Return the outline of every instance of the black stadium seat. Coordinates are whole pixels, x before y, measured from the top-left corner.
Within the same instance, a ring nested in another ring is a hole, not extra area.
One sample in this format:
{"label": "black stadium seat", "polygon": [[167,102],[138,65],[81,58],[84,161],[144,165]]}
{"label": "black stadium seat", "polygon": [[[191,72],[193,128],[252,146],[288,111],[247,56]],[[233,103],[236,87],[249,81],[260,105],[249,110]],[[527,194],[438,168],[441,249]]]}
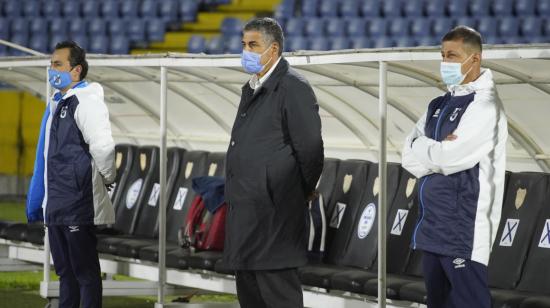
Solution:
{"label": "black stadium seat", "polygon": [[[125,239],[110,245],[110,250],[116,255],[133,258],[137,258],[141,247],[149,245],[151,240],[154,240],[158,236],[159,188],[159,174],[157,173],[153,176],[153,180],[146,189],[145,198],[140,201],[142,203],[137,214],[138,218],[131,239]],[[169,148],[167,152],[167,178],[166,189],[168,196],[171,192],[180,168],[180,164],[185,153],[185,149],[175,148]]]}
{"label": "black stadium seat", "polygon": [[389,215],[387,225],[389,230],[387,248],[387,271],[390,273],[396,273],[398,274],[405,273],[410,259],[411,259],[413,250],[409,247],[418,216],[418,179],[402,168],[399,186]]}
{"label": "black stadium seat", "polygon": [[[222,252],[216,251],[206,251],[191,253],[184,251],[180,247],[169,252],[171,262],[176,259],[180,265],[184,262],[191,268],[211,270],[215,270],[215,263],[222,258]],[[224,176],[225,172],[225,153],[209,153],[207,164],[208,167],[206,176]]]}
{"label": "black stadium seat", "polygon": [[[148,197],[141,201],[144,203],[141,210],[145,209],[143,214],[140,212],[138,221],[134,230],[134,234],[130,237],[124,240],[111,244],[114,254],[125,257],[135,258],[139,258],[140,250],[144,247],[158,244],[158,200],[152,200],[151,203],[156,202],[154,207],[149,205],[152,189]],[[167,175],[167,192],[168,198],[173,192],[175,185],[180,174],[183,166],[186,162],[186,158],[191,152],[186,152],[185,150],[176,148],[168,148]],[[155,183],[158,183],[158,174],[155,178]],[[167,209],[169,205],[169,199],[167,201]],[[206,152],[198,152],[203,154]],[[156,195],[152,198],[156,199]]]}
{"label": "black stadium seat", "polygon": [[548,176],[542,173],[524,172],[511,174],[505,196],[499,228],[492,250],[489,266],[489,286],[498,290],[491,291],[495,307],[516,307],[526,296],[516,292],[503,292],[497,289],[510,290],[515,289],[520,280],[528,252],[542,207],[548,199]]}
{"label": "black stadium seat", "polygon": [[[359,293],[364,293],[364,284],[371,279],[377,280],[377,262],[378,228],[378,193],[379,189],[378,164],[372,164],[369,171],[369,175],[365,191],[361,204],[352,225],[352,230],[347,241],[347,246],[341,260],[341,265],[347,266],[347,270],[334,274],[331,278],[331,287],[335,289]],[[387,204],[386,213],[389,218],[393,202],[399,187],[400,179],[402,170],[398,164],[392,163],[388,163],[387,170]],[[388,227],[386,233],[390,231]]]}
{"label": "black stadium seat", "polygon": [[134,161],[136,161],[135,157],[137,154],[138,149],[136,146],[127,144],[120,144],[115,146],[115,156],[116,176],[113,189],[110,192],[110,196],[116,212],[121,203],[122,194],[121,191],[124,191],[128,182],[128,178],[130,174]]}
{"label": "black stadium seat", "polygon": [[[319,214],[321,214],[321,219],[324,224],[323,230],[321,230],[321,235],[316,235],[311,243],[312,249],[308,248],[308,256],[309,262],[321,262],[324,257],[324,254],[326,250],[326,234],[328,227],[328,211],[327,206],[330,204],[335,186],[336,177],[340,160],[332,158],[325,158],[322,173],[317,185],[316,189],[319,195],[311,204],[311,206],[316,206],[316,203],[319,202]],[[308,225],[305,227],[309,227],[311,221],[307,220]],[[314,208],[312,214],[316,213]],[[322,234],[324,229],[324,235]]]}
{"label": "black stadium seat", "polygon": [[[158,175],[159,161],[159,148],[155,146],[143,146],[138,149],[135,157],[127,177],[127,184],[116,194],[120,194],[120,198],[118,198],[118,204],[115,204],[116,210],[115,215],[116,219],[113,228],[117,232],[123,237],[130,237],[134,229],[138,212],[143,205],[143,201],[146,197],[146,187],[152,185],[152,180]],[[113,244],[121,240],[120,237],[104,237],[98,238],[98,252],[114,254],[117,248]]]}
{"label": "black stadium seat", "polygon": [[29,229],[34,228],[43,228],[43,224],[41,222],[39,223],[28,224],[24,223],[14,223],[9,225],[4,228],[3,233],[3,237],[10,240],[15,241],[21,241],[25,242],[27,240]]}
{"label": "black stadium seat", "polygon": [[[361,203],[354,213],[350,212],[354,216],[351,225],[352,232],[346,241],[346,246],[345,251],[341,258],[341,264],[358,268],[369,269],[374,267],[377,255],[378,235],[378,215],[379,211],[378,204],[378,195],[380,188],[380,183],[378,175],[378,164],[372,164],[370,168],[367,184]],[[394,163],[388,163],[387,168],[387,202],[386,215],[388,214],[397,190],[401,170],[398,164]]]}
{"label": "black stadium seat", "polygon": [[354,231],[352,229],[353,214],[359,210],[367,180],[367,175],[370,171],[371,164],[367,161],[355,160],[346,160],[340,162],[336,178],[334,191],[327,209],[329,224],[327,232],[326,245],[327,249],[324,263],[320,264],[311,264],[299,269],[300,278],[303,284],[317,287],[330,288],[330,277],[346,267],[340,265],[339,259],[345,250],[346,242],[349,233]]}
{"label": "black stadium seat", "polygon": [[0,220],[0,238],[6,238],[6,232],[9,226],[16,224],[18,222],[12,221],[10,221]]}
{"label": "black stadium seat", "polygon": [[[411,174],[403,169],[398,190],[392,206],[388,221],[387,266],[386,294],[389,299],[401,299],[400,289],[405,285],[422,281],[422,274],[421,261],[422,255],[421,251],[415,251],[410,248],[410,242],[416,225],[418,214],[418,180]],[[377,280],[371,279],[365,284],[364,289],[365,293],[372,295],[377,295]]]}
{"label": "black stadium seat", "polygon": [[[187,212],[194,198],[195,194],[192,188],[192,179],[197,176],[206,175],[208,168],[207,161],[208,153],[201,151],[188,151],[184,156],[181,164],[180,171],[176,180],[167,204],[166,224],[167,246],[166,251],[178,249],[178,234],[179,228],[183,226]],[[157,262],[158,258],[158,240],[153,240],[150,245],[142,247],[139,251],[139,259]]]}
{"label": "black stadium seat", "polygon": [[[547,265],[550,263],[550,178],[546,191],[546,199],[543,201],[541,215],[539,215],[535,226],[535,230],[531,242],[527,258],[522,273],[521,278],[516,290],[526,292],[531,292],[530,297],[536,297],[536,300],[531,298],[522,302],[521,307],[534,307],[537,302],[540,306],[535,307],[550,307],[550,266]],[[547,296],[536,296],[536,293],[540,295],[544,294]]]}
{"label": "black stadium seat", "polygon": [[[548,177],[541,173],[524,172],[526,173],[515,173],[511,175],[505,196],[499,227],[493,247],[490,261],[491,267],[495,267],[495,270],[489,270],[489,279],[492,287],[504,289],[511,289],[515,288],[521,275],[522,267],[526,258],[530,243],[533,236],[539,214],[547,197],[547,193]],[[506,271],[497,270],[503,268],[509,269]]]}

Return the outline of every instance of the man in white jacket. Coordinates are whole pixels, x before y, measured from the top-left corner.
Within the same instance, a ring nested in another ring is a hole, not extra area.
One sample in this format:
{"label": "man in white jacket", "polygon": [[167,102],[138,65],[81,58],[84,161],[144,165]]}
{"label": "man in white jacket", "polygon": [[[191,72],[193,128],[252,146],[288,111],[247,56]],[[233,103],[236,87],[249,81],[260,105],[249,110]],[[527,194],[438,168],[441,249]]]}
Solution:
{"label": "man in white jacket", "polygon": [[27,211],[29,222],[43,216],[48,229],[48,235],[55,269],[60,278],[60,307],[72,307],[97,308],[102,306],[102,289],[101,274],[96,244],[95,225],[115,223],[115,214],[106,187],[115,180],[114,142],[112,137],[108,111],[103,98],[103,89],[98,83],[88,84],[85,80],[88,68],[84,50],[75,43],[70,41],[57,44],[51,58],[51,67],[49,71],[49,82],[56,90],[49,103],[42,122],[34,174],[28,194]]}
{"label": "man in white jacket", "polygon": [[413,234],[412,247],[423,251],[423,269],[427,292],[428,307],[490,307],[491,301],[488,285],[487,267],[491,248],[494,241],[500,219],[504,187],[507,131],[507,121],[490,69],[481,69],[482,49],[480,33],[470,28],[459,25],[442,38],[442,50],[441,77],[448,87],[448,92],[430,102],[427,112],[422,116],[405,142],[402,154],[402,166],[420,179],[419,198],[419,218]]}

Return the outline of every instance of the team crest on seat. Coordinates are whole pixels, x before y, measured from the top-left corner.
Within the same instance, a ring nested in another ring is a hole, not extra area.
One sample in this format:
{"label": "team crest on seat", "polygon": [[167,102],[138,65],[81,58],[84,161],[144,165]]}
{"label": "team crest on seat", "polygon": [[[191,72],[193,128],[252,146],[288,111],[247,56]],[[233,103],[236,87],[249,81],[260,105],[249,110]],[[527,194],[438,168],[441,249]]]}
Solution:
{"label": "team crest on seat", "polygon": [[193,168],[194,165],[193,162],[188,162],[186,166],[185,173],[185,178],[187,179],[191,175]]}
{"label": "team crest on seat", "polygon": [[116,156],[115,162],[116,166],[117,171],[120,167],[122,162],[122,154],[121,152],[117,152],[116,155]]}
{"label": "team crest on seat", "polygon": [[217,168],[218,165],[215,163],[211,163],[209,169],[208,175],[210,176],[214,176],[216,172]]}
{"label": "team crest on seat", "polygon": [[518,188],[517,193],[516,191],[515,206],[518,211],[519,209],[523,204],[525,200],[527,192],[527,189]]}
{"label": "team crest on seat", "polygon": [[405,193],[407,198],[409,198],[412,194],[414,190],[416,183],[416,178],[412,178],[408,179],[407,185]]}
{"label": "team crest on seat", "polygon": [[348,174],[344,176],[343,185],[343,192],[346,193],[350,190],[353,179],[353,175],[349,174]]}
{"label": "team crest on seat", "polygon": [[140,153],[140,167],[141,171],[144,171],[147,165],[147,157],[145,153]]}
{"label": "team crest on seat", "polygon": [[373,185],[373,196],[375,196],[376,197],[380,191],[380,184],[379,177],[376,177],[376,178]]}

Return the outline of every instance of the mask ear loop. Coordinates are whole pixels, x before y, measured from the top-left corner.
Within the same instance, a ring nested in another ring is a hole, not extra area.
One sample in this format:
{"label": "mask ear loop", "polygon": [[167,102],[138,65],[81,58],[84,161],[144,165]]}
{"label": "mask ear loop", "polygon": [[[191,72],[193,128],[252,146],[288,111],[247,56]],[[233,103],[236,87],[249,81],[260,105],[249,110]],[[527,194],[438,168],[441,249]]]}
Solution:
{"label": "mask ear loop", "polygon": [[[266,65],[270,63],[273,58],[273,56],[271,56],[269,60],[264,64],[262,65],[264,69],[266,68],[264,67],[268,66]],[[262,56],[272,47],[272,43],[261,55],[260,58],[260,62],[261,60],[261,56]]]}
{"label": "mask ear loop", "polygon": [[[473,63],[470,68],[464,75],[465,76],[472,70],[473,66]],[[463,63],[468,61],[474,54],[471,54]]]}

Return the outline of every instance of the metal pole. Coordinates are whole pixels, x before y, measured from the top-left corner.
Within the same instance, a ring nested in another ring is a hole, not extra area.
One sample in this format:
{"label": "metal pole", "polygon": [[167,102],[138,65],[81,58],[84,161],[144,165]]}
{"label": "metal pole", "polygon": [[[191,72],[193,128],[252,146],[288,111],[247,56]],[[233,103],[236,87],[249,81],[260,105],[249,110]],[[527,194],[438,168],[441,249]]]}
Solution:
{"label": "metal pole", "polygon": [[167,71],[166,67],[161,66],[160,87],[160,190],[159,213],[159,250],[158,254],[159,258],[158,263],[158,303],[161,307],[164,303],[164,291],[166,280],[165,253],[166,239],[166,190],[167,151],[166,153],[167,130]]}
{"label": "metal pole", "polygon": [[[43,278],[44,282],[49,283],[50,281],[50,248],[48,234],[48,230],[47,226],[44,226],[45,233],[44,236],[44,258],[43,271],[44,269]],[[48,108],[48,101],[50,98],[51,92],[51,88],[49,84],[48,67],[46,67],[46,108]],[[41,154],[44,155],[44,153]]]}
{"label": "metal pole", "polygon": [[387,170],[386,157],[387,153],[386,144],[386,139],[387,133],[386,129],[387,113],[387,63],[380,60],[379,65],[379,122],[380,135],[379,146],[379,177],[380,189],[378,199],[378,287],[378,307],[382,308],[386,308],[386,244],[387,196]]}

